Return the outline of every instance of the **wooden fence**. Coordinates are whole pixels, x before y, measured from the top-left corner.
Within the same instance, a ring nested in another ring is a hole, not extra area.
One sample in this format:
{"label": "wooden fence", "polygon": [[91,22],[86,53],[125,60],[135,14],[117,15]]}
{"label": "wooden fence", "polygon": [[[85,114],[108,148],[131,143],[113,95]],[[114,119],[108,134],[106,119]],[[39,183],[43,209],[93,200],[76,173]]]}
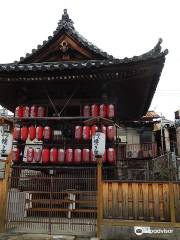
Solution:
{"label": "wooden fence", "polygon": [[130,225],[139,223],[142,225],[147,225],[160,226],[167,225],[180,227],[180,183],[154,182],[126,182],[105,181],[103,184],[102,196],[103,206],[103,215],[101,223],[105,222],[109,224],[122,225]]}

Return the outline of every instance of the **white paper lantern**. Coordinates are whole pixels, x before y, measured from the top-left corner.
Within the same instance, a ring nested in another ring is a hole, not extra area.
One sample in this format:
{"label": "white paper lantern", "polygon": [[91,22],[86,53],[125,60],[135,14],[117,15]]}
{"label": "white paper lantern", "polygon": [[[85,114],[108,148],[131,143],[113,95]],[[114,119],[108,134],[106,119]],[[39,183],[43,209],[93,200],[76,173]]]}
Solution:
{"label": "white paper lantern", "polygon": [[10,154],[10,153],[12,149],[12,144],[13,138],[11,133],[7,131],[4,131],[2,128],[0,131],[0,155],[6,155]]}
{"label": "white paper lantern", "polygon": [[92,149],[93,153],[95,156],[96,157],[100,157],[104,155],[105,149],[105,134],[101,132],[96,132],[92,137]]}

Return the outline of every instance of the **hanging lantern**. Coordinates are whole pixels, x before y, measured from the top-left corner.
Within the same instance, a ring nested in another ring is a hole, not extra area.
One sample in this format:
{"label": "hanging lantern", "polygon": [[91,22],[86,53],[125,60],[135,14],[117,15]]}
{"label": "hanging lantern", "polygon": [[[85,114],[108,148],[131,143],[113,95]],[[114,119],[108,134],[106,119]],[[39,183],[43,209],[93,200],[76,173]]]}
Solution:
{"label": "hanging lantern", "polygon": [[42,151],[42,163],[44,164],[48,164],[50,159],[50,150],[48,148],[44,148]]}
{"label": "hanging lantern", "polygon": [[90,106],[89,105],[85,105],[84,107],[83,105],[83,116],[86,117],[90,117]]}
{"label": "hanging lantern", "polygon": [[36,129],[36,137],[38,141],[42,141],[43,137],[43,127],[42,126],[38,126]]}
{"label": "hanging lantern", "polygon": [[111,164],[114,164],[116,160],[116,153],[114,148],[108,148],[107,151],[107,162]]}
{"label": "hanging lantern", "polygon": [[85,141],[90,140],[90,127],[88,126],[83,126],[83,140],[87,140]]}
{"label": "hanging lantern", "polygon": [[29,129],[29,138],[32,142],[36,137],[36,128],[34,126],[30,126]]}
{"label": "hanging lantern", "polygon": [[79,141],[82,139],[82,126],[75,126],[75,138],[78,142]]}
{"label": "hanging lantern", "polygon": [[15,117],[18,118],[22,118],[23,116],[23,106],[18,106],[17,108],[16,106],[15,113]]}
{"label": "hanging lantern", "polygon": [[37,117],[45,117],[45,108],[41,106],[38,106],[37,111]]}
{"label": "hanging lantern", "polygon": [[67,149],[66,150],[65,163],[67,163],[68,164],[73,162],[73,149],[69,148]]}
{"label": "hanging lantern", "polygon": [[37,106],[33,105],[32,107],[31,105],[30,112],[30,117],[34,118],[37,117],[37,110],[38,110]]}
{"label": "hanging lantern", "polygon": [[97,117],[99,114],[99,108],[97,104],[93,104],[92,106],[91,104],[91,116],[93,117]]}
{"label": "hanging lantern", "polygon": [[113,104],[109,104],[108,106],[107,104],[107,118],[114,118],[115,114],[115,109]]}
{"label": "hanging lantern", "polygon": [[103,104],[102,103],[99,107],[99,116],[105,118],[107,117],[107,105]]}
{"label": "hanging lantern", "polygon": [[29,107],[28,106],[24,106],[23,109],[23,116],[24,118],[28,118],[29,116]]}
{"label": "hanging lantern", "polygon": [[12,161],[14,162],[18,162],[20,159],[20,150],[16,147],[15,146],[12,150]]}
{"label": "hanging lantern", "polygon": [[21,140],[25,142],[27,140],[28,136],[28,130],[27,126],[23,126],[21,129]]}
{"label": "hanging lantern", "polygon": [[40,148],[35,148],[34,151],[34,162],[38,163],[41,162],[42,149]]}
{"label": "hanging lantern", "polygon": [[98,127],[95,125],[94,124],[91,128],[91,137],[98,131]]}
{"label": "hanging lantern", "polygon": [[21,128],[19,127],[14,127],[13,132],[13,140],[17,141],[21,139]]}
{"label": "hanging lantern", "polygon": [[59,164],[64,163],[65,159],[65,150],[63,149],[58,149],[58,163],[61,163]]}
{"label": "hanging lantern", "polygon": [[115,133],[116,131],[115,126],[108,126],[107,129],[107,136],[108,140],[113,141],[115,140]]}
{"label": "hanging lantern", "polygon": [[106,126],[102,125],[101,128],[101,132],[105,134],[105,138],[106,136],[106,130],[107,130]]}
{"label": "hanging lantern", "polygon": [[32,163],[34,158],[34,149],[31,147],[30,146],[27,150],[26,159],[28,163]]}
{"label": "hanging lantern", "polygon": [[53,136],[53,140],[54,142],[58,142],[61,141],[62,137],[62,131],[60,130],[53,130],[52,134]]}
{"label": "hanging lantern", "polygon": [[43,137],[44,135],[44,140],[48,141],[49,139],[50,141],[52,131],[51,127],[47,126],[44,127]]}
{"label": "hanging lantern", "polygon": [[82,150],[82,161],[85,163],[89,163],[90,159],[90,150],[86,148]]}
{"label": "hanging lantern", "polygon": [[74,163],[79,164],[81,161],[81,149],[74,149]]}
{"label": "hanging lantern", "polygon": [[50,151],[50,162],[54,164],[58,163],[57,162],[58,156],[58,152],[57,148],[52,148]]}

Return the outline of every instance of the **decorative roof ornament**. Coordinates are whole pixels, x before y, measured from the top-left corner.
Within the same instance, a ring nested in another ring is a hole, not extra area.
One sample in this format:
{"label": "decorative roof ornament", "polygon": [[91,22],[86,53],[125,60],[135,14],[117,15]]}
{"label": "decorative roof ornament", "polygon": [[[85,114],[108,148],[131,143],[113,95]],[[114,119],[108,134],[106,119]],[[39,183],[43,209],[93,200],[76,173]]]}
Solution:
{"label": "decorative roof ornament", "polygon": [[69,27],[73,29],[74,29],[74,24],[73,26],[74,22],[69,18],[68,12],[67,14],[67,9],[64,9],[63,11],[62,18],[59,22],[58,25],[57,30],[62,29],[60,28],[64,27],[67,28],[65,27]]}

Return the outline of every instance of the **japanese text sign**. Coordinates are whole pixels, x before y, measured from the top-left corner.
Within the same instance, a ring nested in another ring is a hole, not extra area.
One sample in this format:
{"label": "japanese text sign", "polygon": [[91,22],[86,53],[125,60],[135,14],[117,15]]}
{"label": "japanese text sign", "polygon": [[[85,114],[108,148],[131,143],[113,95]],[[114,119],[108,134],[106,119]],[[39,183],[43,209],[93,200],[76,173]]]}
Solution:
{"label": "japanese text sign", "polygon": [[103,155],[105,151],[105,134],[100,132],[96,132],[92,137],[92,149],[93,153],[95,156],[95,157],[99,156],[103,156]]}

